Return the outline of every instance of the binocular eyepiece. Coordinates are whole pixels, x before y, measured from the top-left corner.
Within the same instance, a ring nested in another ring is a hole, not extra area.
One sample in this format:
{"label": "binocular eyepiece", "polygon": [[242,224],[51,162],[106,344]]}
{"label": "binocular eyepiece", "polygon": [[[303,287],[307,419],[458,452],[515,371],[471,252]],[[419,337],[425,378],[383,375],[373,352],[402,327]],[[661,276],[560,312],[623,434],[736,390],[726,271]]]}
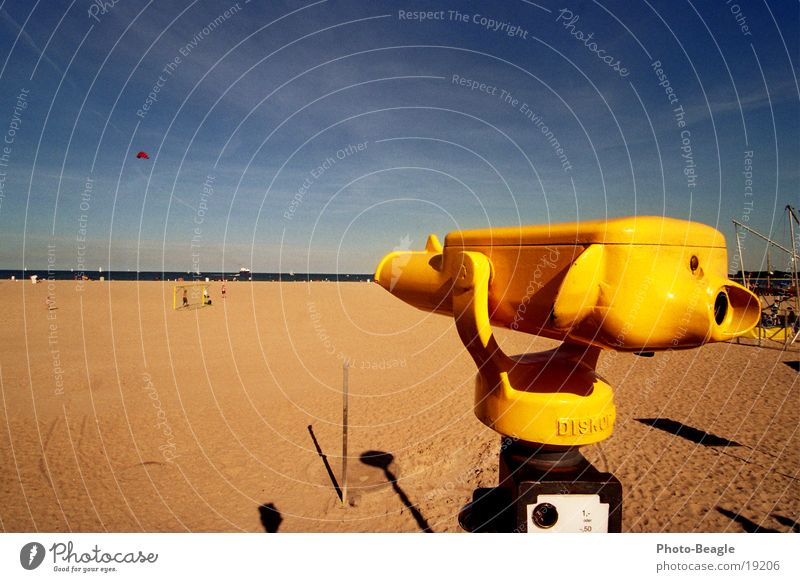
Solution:
{"label": "binocular eyepiece", "polygon": [[[453,316],[460,338],[479,367],[475,409],[479,418],[502,434],[541,444],[571,446],[596,442],[611,435],[615,411],[610,387],[594,373],[600,350],[639,352],[695,348],[709,342],[726,341],[748,332],[760,319],[760,302],[752,292],[727,277],[727,249],[722,233],[699,223],[660,217],[633,217],[601,221],[461,231],[447,234],[444,246],[431,234],[423,251],[395,251],[385,256],[376,269],[375,281],[400,299],[421,309]],[[493,338],[492,324],[565,342],[552,352],[515,357],[505,356]]]}

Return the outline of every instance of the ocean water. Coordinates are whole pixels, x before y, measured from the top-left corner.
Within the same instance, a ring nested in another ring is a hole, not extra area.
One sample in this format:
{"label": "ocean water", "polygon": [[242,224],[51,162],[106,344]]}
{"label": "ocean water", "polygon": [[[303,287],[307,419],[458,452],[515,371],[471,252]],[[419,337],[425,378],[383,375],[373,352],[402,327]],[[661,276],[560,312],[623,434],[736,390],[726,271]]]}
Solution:
{"label": "ocean water", "polygon": [[8,280],[13,276],[19,279],[26,279],[35,274],[41,279],[70,280],[78,278],[80,274],[87,276],[91,280],[99,280],[101,276],[107,281],[158,281],[169,280],[174,281],[182,277],[186,281],[205,281],[206,276],[213,281],[218,281],[223,279],[246,281],[317,281],[362,282],[372,280],[372,274],[320,273],[259,273],[255,272],[249,275],[241,275],[237,272],[231,273],[212,272],[199,274],[174,271],[97,271],[80,273],[71,271],[57,270],[28,270],[0,269],[0,280]]}

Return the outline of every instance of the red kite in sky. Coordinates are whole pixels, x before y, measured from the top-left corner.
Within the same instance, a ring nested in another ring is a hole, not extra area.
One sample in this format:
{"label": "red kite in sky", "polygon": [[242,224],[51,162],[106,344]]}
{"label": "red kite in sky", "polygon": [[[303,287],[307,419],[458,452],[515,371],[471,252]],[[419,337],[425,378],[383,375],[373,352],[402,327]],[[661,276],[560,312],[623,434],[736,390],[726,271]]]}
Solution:
{"label": "red kite in sky", "polygon": [[137,159],[149,159],[149,155],[145,152],[143,151],[141,151],[136,155]]}

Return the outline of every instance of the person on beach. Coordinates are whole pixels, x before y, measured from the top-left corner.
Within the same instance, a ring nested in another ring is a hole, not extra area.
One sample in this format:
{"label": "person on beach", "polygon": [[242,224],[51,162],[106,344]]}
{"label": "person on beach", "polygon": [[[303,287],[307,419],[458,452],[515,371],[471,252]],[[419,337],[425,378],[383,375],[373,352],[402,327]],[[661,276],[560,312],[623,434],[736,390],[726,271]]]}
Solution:
{"label": "person on beach", "polygon": [[223,301],[226,297],[226,284],[224,279],[221,288],[221,294]]}
{"label": "person on beach", "polygon": [[211,305],[212,302],[207,288],[203,288],[203,304],[206,305]]}
{"label": "person on beach", "polygon": [[188,307],[188,300],[187,289],[185,288],[183,289],[182,302],[182,306],[184,307]]}

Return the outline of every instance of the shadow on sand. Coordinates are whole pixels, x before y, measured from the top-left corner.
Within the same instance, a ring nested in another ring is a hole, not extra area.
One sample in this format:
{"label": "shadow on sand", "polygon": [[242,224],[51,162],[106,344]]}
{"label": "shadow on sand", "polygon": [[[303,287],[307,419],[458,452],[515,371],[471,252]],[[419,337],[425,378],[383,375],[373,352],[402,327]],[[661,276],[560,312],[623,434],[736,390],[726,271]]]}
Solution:
{"label": "shadow on sand", "polygon": [[792,533],[800,533],[800,523],[784,516],[779,515],[775,514],[771,514],[772,517],[782,525],[789,527]]}
{"label": "shadow on sand", "polygon": [[705,446],[714,446],[737,447],[743,446],[736,442],[701,430],[667,418],[636,418],[638,422],[683,438],[692,442]]}
{"label": "shadow on sand", "polygon": [[312,425],[308,425],[307,428],[317,452],[323,463],[334,488],[340,501],[342,500],[342,491],[334,473],[326,456],[323,452],[314,434]]}
{"label": "shadow on sand", "polygon": [[778,533],[778,530],[764,527],[739,514],[717,506],[715,509],[724,516],[741,525],[744,532],[751,533]]}
{"label": "shadow on sand", "polygon": [[387,452],[377,451],[366,451],[360,455],[360,461],[366,465],[382,469],[388,482],[390,483],[404,505],[411,513],[422,532],[428,533],[432,533],[433,531],[427,521],[421,513],[411,502],[406,494],[397,482],[396,475],[389,469],[394,459],[393,455]]}
{"label": "shadow on sand", "polygon": [[276,533],[278,530],[283,519],[280,513],[272,502],[267,504],[262,504],[259,508],[260,519],[266,533]]}

